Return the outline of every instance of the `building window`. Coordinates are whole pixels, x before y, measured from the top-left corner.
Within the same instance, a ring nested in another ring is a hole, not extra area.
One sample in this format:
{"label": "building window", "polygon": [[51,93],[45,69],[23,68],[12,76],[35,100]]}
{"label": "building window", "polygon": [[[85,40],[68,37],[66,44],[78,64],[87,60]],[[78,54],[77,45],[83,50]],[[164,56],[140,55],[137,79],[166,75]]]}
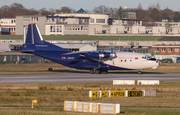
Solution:
{"label": "building window", "polygon": [[94,19],[91,19],[91,23],[94,23]]}
{"label": "building window", "polygon": [[172,52],[172,48],[168,48],[168,52]]}
{"label": "building window", "polygon": [[162,48],[161,51],[162,52],[166,52],[166,48]]}
{"label": "building window", "polygon": [[62,32],[62,26],[57,26],[57,32]]}
{"label": "building window", "polygon": [[155,48],[155,52],[159,52],[159,48]]}
{"label": "building window", "polygon": [[88,26],[87,28],[87,26],[82,26],[81,25],[80,30],[87,31]]}
{"label": "building window", "polygon": [[179,52],[179,48],[175,48],[175,50],[174,48],[175,52]]}
{"label": "building window", "polygon": [[55,26],[50,26],[50,32],[55,32]]}
{"label": "building window", "polygon": [[31,17],[32,21],[35,21],[33,22],[38,21],[38,17]]}
{"label": "building window", "polygon": [[74,29],[70,26],[65,26],[65,30],[72,30]]}
{"label": "building window", "polygon": [[96,19],[96,23],[105,23],[105,19]]}

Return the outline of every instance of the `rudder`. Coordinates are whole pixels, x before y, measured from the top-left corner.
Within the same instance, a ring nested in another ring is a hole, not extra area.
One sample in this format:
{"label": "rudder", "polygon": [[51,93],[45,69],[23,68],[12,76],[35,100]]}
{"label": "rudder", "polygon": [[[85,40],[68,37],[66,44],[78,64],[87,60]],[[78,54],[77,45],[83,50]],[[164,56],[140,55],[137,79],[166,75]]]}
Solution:
{"label": "rudder", "polygon": [[25,44],[38,44],[42,42],[43,40],[43,39],[37,26],[36,23],[30,23],[28,26],[27,37],[26,35],[26,40]]}
{"label": "rudder", "polygon": [[28,28],[26,38],[25,45],[24,43],[21,49],[22,52],[26,53],[26,52],[28,53],[38,51],[61,51],[62,53],[65,52],[70,52],[70,51],[60,47],[48,42],[44,41],[36,24],[37,23],[30,23],[28,26]]}

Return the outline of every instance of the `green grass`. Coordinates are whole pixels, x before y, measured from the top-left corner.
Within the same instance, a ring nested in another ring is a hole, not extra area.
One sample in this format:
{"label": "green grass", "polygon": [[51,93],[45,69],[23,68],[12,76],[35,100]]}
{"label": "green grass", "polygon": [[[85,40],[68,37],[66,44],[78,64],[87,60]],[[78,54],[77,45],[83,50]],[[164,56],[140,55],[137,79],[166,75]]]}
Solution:
{"label": "green grass", "polygon": [[180,110],[178,109],[174,109],[176,110],[172,109],[174,110],[168,109],[121,109],[121,114],[126,115],[178,115],[180,112]]}
{"label": "green grass", "polygon": [[[19,64],[15,64],[15,62],[10,62],[3,65],[1,63],[0,68],[1,72],[0,73],[1,75],[10,74],[44,74],[61,73],[89,73],[89,71],[87,70],[81,70],[67,67],[60,64],[50,62],[46,63],[35,63]],[[143,70],[143,73],[180,73],[180,63],[163,63],[156,69],[151,69]],[[110,70],[109,73],[124,74],[128,73],[137,74],[137,71],[139,70]],[[48,68],[53,68],[53,71],[48,71]],[[96,85],[94,86],[88,86],[91,87],[97,87]],[[32,69],[29,69],[30,68]]]}
{"label": "green grass", "polygon": [[23,40],[23,35],[0,35],[0,40]]}
{"label": "green grass", "polygon": [[[86,36],[82,35],[84,36],[72,35],[73,36],[67,35],[62,36],[60,35],[43,35],[43,39],[46,40],[81,40],[79,39],[88,40],[98,40],[96,39],[101,40],[119,40],[119,36]],[[153,41],[155,40],[155,36],[120,36],[120,40],[125,41],[123,40],[136,41]],[[23,40],[23,35],[0,35],[0,40]],[[156,37],[157,39],[158,40],[164,36],[158,36]]]}
{"label": "green grass", "polygon": [[[108,114],[88,113],[72,112],[66,112],[62,110],[64,109],[60,108],[42,108],[26,109],[16,109],[10,108],[12,109],[0,109],[1,114],[4,115],[82,115],[86,114],[87,115],[111,115],[113,114]],[[176,109],[175,110],[173,109],[174,110],[168,109],[127,109],[121,108],[121,113],[117,115],[146,115],[178,115],[180,112],[180,110]]]}
{"label": "green grass", "polygon": [[[111,90],[117,90],[120,88],[121,90],[130,89],[134,87],[134,86],[125,85],[121,86],[113,86],[112,82],[104,83],[76,83],[62,84],[58,83],[50,84],[52,83],[34,84],[18,84],[4,85],[0,85],[0,107],[28,107],[26,108],[0,108],[0,115],[12,115],[10,114],[17,115],[42,115],[46,114],[50,115],[52,114],[69,115],[73,115],[86,114],[84,113],[74,112],[69,112],[63,111],[63,106],[64,100],[69,101],[95,102],[104,103],[120,103],[121,107],[125,107],[120,109],[121,113],[119,114],[128,115],[177,115],[180,111],[179,109],[155,109],[158,108],[180,108],[180,95],[178,94],[180,85],[180,81],[170,81],[166,82],[160,82],[160,85],[156,86],[142,86],[136,85],[136,90],[150,90],[154,89],[159,88],[163,90],[167,90],[168,93],[170,88],[173,92],[177,92],[177,94],[172,93],[166,94],[158,93],[156,97],[137,97],[105,98],[89,98],[88,90],[99,90],[99,87],[105,87],[105,89],[109,88]],[[35,109],[31,109],[31,104],[33,99],[37,99],[37,104],[34,104]],[[126,108],[129,107],[141,107],[138,109],[132,109]],[[97,87],[84,87],[82,91],[82,87],[87,85],[88,86],[99,86]],[[73,91],[68,91],[67,87],[73,88]],[[52,108],[40,108],[42,107],[54,107]],[[87,114],[91,115],[92,113],[85,113]],[[144,107],[144,108],[148,108],[146,109],[140,109]],[[155,108],[153,109],[148,109],[149,108]],[[45,87],[47,88],[40,88]]]}

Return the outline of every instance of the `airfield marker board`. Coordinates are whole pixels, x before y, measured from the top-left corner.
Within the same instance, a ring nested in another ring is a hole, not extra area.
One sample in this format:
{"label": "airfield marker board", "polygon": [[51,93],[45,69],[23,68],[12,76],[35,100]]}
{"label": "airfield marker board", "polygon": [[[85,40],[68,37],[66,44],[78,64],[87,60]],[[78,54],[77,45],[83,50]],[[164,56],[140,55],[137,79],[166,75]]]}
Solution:
{"label": "airfield marker board", "polygon": [[99,97],[108,97],[108,91],[99,91],[100,95]]}
{"label": "airfield marker board", "polygon": [[125,97],[125,91],[110,91],[110,93],[109,97]]}
{"label": "airfield marker board", "polygon": [[89,91],[89,97],[90,97],[94,98],[99,97],[99,91]]}
{"label": "airfield marker board", "polygon": [[143,96],[143,95],[142,91],[128,91],[128,97],[134,97],[139,96]]}

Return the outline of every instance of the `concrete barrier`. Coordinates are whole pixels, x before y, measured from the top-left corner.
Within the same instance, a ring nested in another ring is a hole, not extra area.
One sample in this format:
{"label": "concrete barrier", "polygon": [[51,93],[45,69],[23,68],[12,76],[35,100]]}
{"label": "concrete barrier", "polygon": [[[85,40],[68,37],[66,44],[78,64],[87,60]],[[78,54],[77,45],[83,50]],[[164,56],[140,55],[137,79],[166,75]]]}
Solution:
{"label": "concrete barrier", "polygon": [[139,85],[159,85],[159,80],[138,80],[137,83]]}
{"label": "concrete barrier", "polygon": [[100,105],[99,107],[100,103],[90,103],[90,112],[93,113],[99,113],[100,111]]}
{"label": "concrete barrier", "polygon": [[74,111],[79,112],[90,112],[90,103],[86,102],[79,102],[75,101],[74,104]]}
{"label": "concrete barrier", "polygon": [[113,85],[135,85],[135,80],[113,80]]}
{"label": "concrete barrier", "polygon": [[115,114],[120,113],[120,104],[111,104],[105,103],[101,103],[100,106],[100,113],[102,113]]}
{"label": "concrete barrier", "polygon": [[67,111],[74,111],[74,102],[72,101],[64,101],[64,110]]}
{"label": "concrete barrier", "polygon": [[71,101],[64,101],[64,111],[71,111],[80,112],[84,112],[99,113],[104,113],[115,114],[120,113],[120,104],[116,104],[102,103],[85,102]]}

